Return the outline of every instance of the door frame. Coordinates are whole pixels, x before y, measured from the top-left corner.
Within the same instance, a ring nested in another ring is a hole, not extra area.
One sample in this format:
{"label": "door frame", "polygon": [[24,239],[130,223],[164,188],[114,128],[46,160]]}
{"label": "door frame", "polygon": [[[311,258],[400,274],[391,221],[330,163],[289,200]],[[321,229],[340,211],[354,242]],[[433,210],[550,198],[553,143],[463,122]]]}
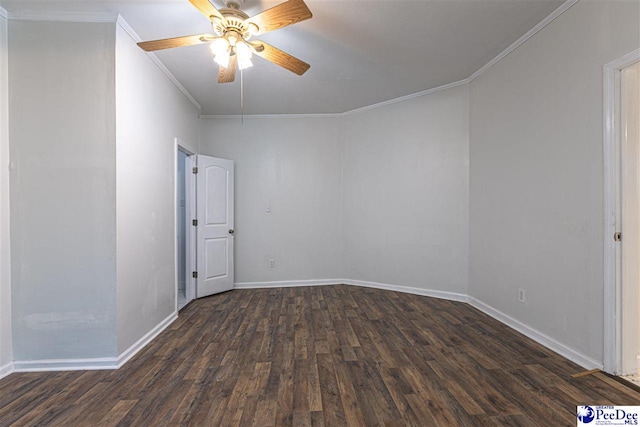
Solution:
{"label": "door frame", "polygon": [[620,366],[622,352],[621,347],[621,330],[622,318],[619,314],[621,305],[620,297],[622,285],[616,274],[617,265],[616,246],[614,239],[614,234],[617,230],[616,217],[617,219],[616,196],[618,189],[617,178],[620,172],[616,156],[620,143],[619,130],[617,126],[619,113],[617,105],[620,95],[617,90],[617,82],[620,78],[621,70],[639,61],[640,57],[640,48],[629,53],[603,66],[603,106],[604,120],[603,124],[604,208],[604,231],[603,235],[604,255],[604,293],[603,297],[604,309],[603,363],[605,371],[611,374],[617,374]]}
{"label": "door frame", "polygon": [[[175,310],[178,311],[178,293],[179,288],[178,265],[179,262],[178,257],[179,250],[177,237],[178,231],[177,227],[178,211],[178,182],[177,178],[178,170],[178,152],[179,150],[191,156],[196,154],[195,150],[178,138],[174,138],[174,170],[173,174],[174,180],[174,230],[173,234],[175,239],[174,253],[175,287]],[[185,219],[186,223],[185,242],[186,273],[185,284],[186,297],[187,301],[195,300],[195,281],[189,273],[191,266],[190,266],[192,255],[191,244],[196,241],[192,234],[195,231],[189,226],[190,209],[189,205],[192,188],[191,180],[185,179],[185,190],[186,194],[185,207],[186,212]]]}

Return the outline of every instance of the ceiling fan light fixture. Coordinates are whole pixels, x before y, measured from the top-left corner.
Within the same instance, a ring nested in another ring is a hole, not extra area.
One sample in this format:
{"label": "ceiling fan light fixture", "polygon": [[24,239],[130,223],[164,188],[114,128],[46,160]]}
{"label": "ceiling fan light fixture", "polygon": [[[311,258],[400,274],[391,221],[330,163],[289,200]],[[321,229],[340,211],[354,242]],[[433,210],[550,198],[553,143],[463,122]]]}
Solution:
{"label": "ceiling fan light fixture", "polygon": [[230,56],[228,53],[224,55],[216,55],[214,59],[215,62],[222,67],[227,68],[228,68],[229,64]]}
{"label": "ceiling fan light fixture", "polygon": [[211,42],[210,47],[211,50],[214,55],[219,55],[230,52],[229,51],[229,47],[230,45],[228,40],[224,38],[216,38]]}
{"label": "ceiling fan light fixture", "polygon": [[229,41],[224,38],[217,38],[210,44],[210,48],[214,56],[214,61],[224,68],[228,67],[229,63],[230,54],[229,50]]}
{"label": "ceiling fan light fixture", "polygon": [[238,57],[238,68],[241,70],[245,70],[243,69],[249,68],[253,66],[251,59],[247,58]]}
{"label": "ceiling fan light fixture", "polygon": [[253,65],[251,60],[252,54],[250,47],[244,42],[238,42],[235,47],[235,51],[238,58],[238,67],[242,70],[250,67]]}

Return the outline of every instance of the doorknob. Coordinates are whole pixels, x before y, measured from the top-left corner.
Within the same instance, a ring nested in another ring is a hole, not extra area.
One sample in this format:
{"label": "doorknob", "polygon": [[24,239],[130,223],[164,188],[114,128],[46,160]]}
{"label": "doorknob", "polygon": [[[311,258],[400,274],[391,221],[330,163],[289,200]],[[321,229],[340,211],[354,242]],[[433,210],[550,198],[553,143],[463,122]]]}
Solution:
{"label": "doorknob", "polygon": [[235,230],[233,229],[229,229],[229,234],[234,234]]}

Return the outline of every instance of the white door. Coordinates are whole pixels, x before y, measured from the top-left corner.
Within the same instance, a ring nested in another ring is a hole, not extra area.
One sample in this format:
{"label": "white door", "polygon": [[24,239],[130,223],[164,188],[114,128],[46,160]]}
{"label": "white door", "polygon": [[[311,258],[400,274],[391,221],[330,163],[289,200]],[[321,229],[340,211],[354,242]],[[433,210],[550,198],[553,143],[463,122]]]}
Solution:
{"label": "white door", "polygon": [[640,359],[640,236],[640,73],[640,62],[620,70],[620,121],[621,195],[620,206],[619,206],[622,240],[619,246],[621,261],[619,271],[621,275],[621,292],[619,296],[621,317],[620,328],[620,345],[621,355],[619,372],[624,375],[637,374]]}
{"label": "white door", "polygon": [[234,167],[233,161],[205,156],[197,154],[196,159],[197,168],[196,179],[196,217],[197,221],[196,232],[196,297],[199,298],[232,289],[234,284]]}

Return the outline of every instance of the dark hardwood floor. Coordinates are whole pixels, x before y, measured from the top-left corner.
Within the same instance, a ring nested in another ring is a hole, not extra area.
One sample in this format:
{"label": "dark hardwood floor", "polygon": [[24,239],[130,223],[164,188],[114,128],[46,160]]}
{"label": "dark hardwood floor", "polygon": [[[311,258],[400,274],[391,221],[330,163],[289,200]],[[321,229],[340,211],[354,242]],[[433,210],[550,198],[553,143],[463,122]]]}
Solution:
{"label": "dark hardwood floor", "polygon": [[220,426],[324,425],[329,426],[477,426],[576,426],[576,405],[640,405],[640,394],[601,373],[575,378],[570,377],[583,369],[466,304],[381,290],[339,285],[333,286],[251,290],[238,290],[195,301],[181,312],[178,320],[118,371],[85,371],[46,373],[16,373],[0,380],[0,425],[123,426],[201,425]]}

